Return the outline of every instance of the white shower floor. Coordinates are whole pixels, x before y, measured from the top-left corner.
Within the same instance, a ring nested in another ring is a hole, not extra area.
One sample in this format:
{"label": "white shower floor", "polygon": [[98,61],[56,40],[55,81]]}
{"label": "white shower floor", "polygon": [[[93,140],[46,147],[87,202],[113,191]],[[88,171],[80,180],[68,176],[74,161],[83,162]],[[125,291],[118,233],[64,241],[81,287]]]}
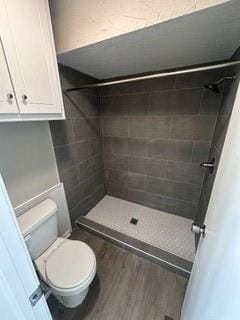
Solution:
{"label": "white shower floor", "polygon": [[[190,231],[192,221],[188,219],[167,213],[130,202],[109,196],[105,196],[87,215],[86,218],[107,227],[154,246],[189,261],[193,262],[195,254],[195,241],[194,236]],[[135,218],[138,219],[138,223],[134,225],[130,223],[131,218]]]}

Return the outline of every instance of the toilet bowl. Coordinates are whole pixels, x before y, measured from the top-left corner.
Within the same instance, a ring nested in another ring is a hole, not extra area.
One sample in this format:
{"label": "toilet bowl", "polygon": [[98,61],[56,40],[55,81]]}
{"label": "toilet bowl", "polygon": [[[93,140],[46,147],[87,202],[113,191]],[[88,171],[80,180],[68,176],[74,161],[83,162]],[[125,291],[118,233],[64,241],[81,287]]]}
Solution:
{"label": "toilet bowl", "polygon": [[72,240],[60,238],[56,238],[58,239],[39,257],[34,261],[40,276],[45,283],[51,287],[53,295],[64,305],[67,307],[72,308],[82,303],[88,292],[88,288],[95,276],[96,272],[96,260],[95,255],[91,248],[85,243],[81,241]]}
{"label": "toilet bowl", "polygon": [[21,215],[18,219],[20,228],[24,236],[27,247],[41,279],[50,287],[54,296],[66,307],[73,308],[82,303],[88,292],[88,289],[96,274],[96,258],[92,249],[85,243],[81,241],[62,238],[58,237],[57,214],[57,207],[54,201],[47,199],[42,202]]}

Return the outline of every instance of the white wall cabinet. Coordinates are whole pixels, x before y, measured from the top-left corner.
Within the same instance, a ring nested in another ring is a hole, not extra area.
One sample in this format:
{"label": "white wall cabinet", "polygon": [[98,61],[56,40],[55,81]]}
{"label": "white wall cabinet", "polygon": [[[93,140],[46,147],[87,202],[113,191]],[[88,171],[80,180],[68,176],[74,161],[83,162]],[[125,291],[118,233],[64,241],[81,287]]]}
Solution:
{"label": "white wall cabinet", "polygon": [[18,115],[19,112],[15,97],[13,88],[6,61],[1,41],[1,38],[0,41],[0,115],[3,114],[11,114],[8,116],[17,115]]}
{"label": "white wall cabinet", "polygon": [[37,120],[60,119],[64,119],[64,111],[60,84],[57,66],[55,50],[50,17],[48,0],[0,0],[0,33],[2,44],[0,55],[0,70],[3,71],[4,77],[1,81],[0,96],[0,121],[13,120]]}

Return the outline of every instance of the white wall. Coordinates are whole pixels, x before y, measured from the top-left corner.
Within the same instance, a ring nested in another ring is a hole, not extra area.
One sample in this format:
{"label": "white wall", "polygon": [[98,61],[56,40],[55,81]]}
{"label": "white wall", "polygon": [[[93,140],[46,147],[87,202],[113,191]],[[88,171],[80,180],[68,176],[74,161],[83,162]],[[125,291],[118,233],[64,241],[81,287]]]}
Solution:
{"label": "white wall", "polygon": [[3,177],[13,205],[14,207],[28,200],[49,188],[55,185],[59,182],[54,152],[52,144],[48,122],[28,122],[24,123],[0,123],[0,171]]}
{"label": "white wall", "polygon": [[143,0],[123,0],[119,1],[107,0],[50,0],[50,4],[57,52],[59,54],[117,36],[165,21],[209,7],[229,1],[227,0]]}

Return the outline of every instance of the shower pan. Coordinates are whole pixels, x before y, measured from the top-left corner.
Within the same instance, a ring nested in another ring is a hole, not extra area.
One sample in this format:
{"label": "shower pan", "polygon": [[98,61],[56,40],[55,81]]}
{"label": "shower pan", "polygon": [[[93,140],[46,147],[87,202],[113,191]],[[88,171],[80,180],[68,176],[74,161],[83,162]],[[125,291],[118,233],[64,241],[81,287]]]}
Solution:
{"label": "shower pan", "polygon": [[122,246],[134,251],[139,254],[158,263],[163,264],[168,268],[188,278],[190,273],[195,254],[195,239],[193,233],[191,233],[191,220],[154,209],[131,202],[107,195],[84,217],[80,217],[77,221],[78,225]]}

